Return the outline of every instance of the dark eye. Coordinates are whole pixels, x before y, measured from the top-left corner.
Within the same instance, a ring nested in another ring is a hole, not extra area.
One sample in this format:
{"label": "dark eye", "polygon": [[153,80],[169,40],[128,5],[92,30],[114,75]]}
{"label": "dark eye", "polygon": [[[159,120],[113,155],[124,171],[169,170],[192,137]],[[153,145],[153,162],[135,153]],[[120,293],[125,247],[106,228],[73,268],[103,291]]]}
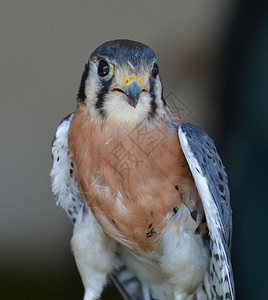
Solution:
{"label": "dark eye", "polygon": [[101,60],[99,61],[98,70],[98,74],[100,77],[104,77],[108,75],[109,73],[109,65],[105,60]]}
{"label": "dark eye", "polygon": [[157,64],[156,63],[153,65],[152,72],[152,77],[155,78],[157,77],[155,76],[157,76],[159,72],[159,68]]}

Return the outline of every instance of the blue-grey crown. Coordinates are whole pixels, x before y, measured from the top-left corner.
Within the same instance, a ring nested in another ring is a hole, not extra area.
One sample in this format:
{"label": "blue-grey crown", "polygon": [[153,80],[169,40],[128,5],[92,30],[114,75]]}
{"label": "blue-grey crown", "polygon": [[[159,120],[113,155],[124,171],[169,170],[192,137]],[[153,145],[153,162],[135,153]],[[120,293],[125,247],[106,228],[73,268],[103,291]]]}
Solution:
{"label": "blue-grey crown", "polygon": [[132,65],[137,67],[145,62],[148,66],[152,64],[156,61],[157,57],[150,47],[146,46],[146,45],[139,42],[129,40],[125,40],[121,39],[122,40],[116,40],[107,42],[101,45],[97,48],[93,52],[90,57],[90,59],[97,57],[98,59],[102,58],[106,58],[112,60],[114,60],[121,64],[127,61],[131,63]]}

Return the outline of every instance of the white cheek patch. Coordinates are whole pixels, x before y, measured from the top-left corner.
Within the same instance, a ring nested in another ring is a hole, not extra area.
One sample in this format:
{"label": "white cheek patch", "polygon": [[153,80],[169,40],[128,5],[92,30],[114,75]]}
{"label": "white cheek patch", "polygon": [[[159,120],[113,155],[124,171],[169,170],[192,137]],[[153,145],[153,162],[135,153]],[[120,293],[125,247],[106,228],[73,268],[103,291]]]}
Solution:
{"label": "white cheek patch", "polygon": [[85,94],[87,98],[86,100],[86,104],[90,107],[96,103],[97,99],[97,95],[100,85],[100,81],[97,72],[97,68],[96,64],[92,63],[91,62],[88,77],[85,83]]}
{"label": "white cheek patch", "polygon": [[[120,124],[130,124],[135,125],[142,122],[150,117],[150,113],[152,109],[151,101],[153,96],[150,93],[150,72],[143,67],[137,71],[132,62],[128,61],[119,67],[115,65],[114,74],[111,84],[107,91],[102,95],[104,101],[103,101],[101,109],[96,109],[96,104],[98,100],[98,96],[105,83],[105,79],[100,78],[98,74],[98,63],[90,61],[90,64],[88,77],[85,83],[85,89],[86,101],[85,99],[86,108],[89,112],[92,118],[96,119],[100,118],[100,112],[106,117],[108,121],[114,122]],[[132,107],[124,98],[123,94],[116,93],[111,91],[111,87],[119,87],[123,86],[125,78],[135,72],[142,81],[143,88],[148,89],[148,93],[144,95],[142,94],[136,107],[137,108]],[[162,107],[163,103],[161,99],[162,95],[162,89],[160,79],[156,78],[153,92],[155,96],[156,107]],[[157,109],[156,115],[160,116],[161,110]]]}
{"label": "white cheek patch", "polygon": [[121,123],[136,124],[141,122],[147,119],[151,108],[150,105],[150,98],[149,94],[145,95],[144,97],[140,99],[135,109],[129,104],[119,95],[110,92],[105,96],[105,101],[103,106],[103,110],[107,113],[107,120],[109,120],[117,123]]}

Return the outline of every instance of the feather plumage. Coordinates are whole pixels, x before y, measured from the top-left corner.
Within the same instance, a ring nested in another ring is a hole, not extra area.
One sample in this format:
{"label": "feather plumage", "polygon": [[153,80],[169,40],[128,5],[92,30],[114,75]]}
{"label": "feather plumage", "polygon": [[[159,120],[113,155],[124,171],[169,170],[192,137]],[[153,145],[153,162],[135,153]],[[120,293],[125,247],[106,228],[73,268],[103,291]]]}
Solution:
{"label": "feather plumage", "polygon": [[234,286],[231,262],[230,257],[230,249],[232,229],[230,199],[227,178],[225,171],[220,158],[216,150],[214,143],[203,130],[198,127],[191,124],[182,124],[179,129],[178,133],[181,145],[187,161],[193,175],[204,209],[209,231],[211,256],[208,275],[209,283],[209,292],[211,295],[211,299],[234,299]]}
{"label": "feather plumage", "polygon": [[[64,209],[74,225],[72,248],[81,277],[85,287],[85,300],[97,299],[101,295],[108,273],[126,300],[174,299],[179,300],[234,299],[234,286],[230,256],[231,234],[231,212],[227,177],[213,142],[204,131],[194,125],[183,123],[162,99],[162,86],[158,74],[152,74],[152,67],[157,59],[154,52],[148,47],[140,43],[123,40],[106,42],[95,50],[86,65],[81,81],[76,112],[66,117],[58,126],[52,145],[53,167],[51,171],[52,190],[57,201]],[[99,71],[100,59],[106,67],[107,75]],[[131,105],[131,94],[136,96],[136,106]],[[132,94],[126,88],[132,82]]]}

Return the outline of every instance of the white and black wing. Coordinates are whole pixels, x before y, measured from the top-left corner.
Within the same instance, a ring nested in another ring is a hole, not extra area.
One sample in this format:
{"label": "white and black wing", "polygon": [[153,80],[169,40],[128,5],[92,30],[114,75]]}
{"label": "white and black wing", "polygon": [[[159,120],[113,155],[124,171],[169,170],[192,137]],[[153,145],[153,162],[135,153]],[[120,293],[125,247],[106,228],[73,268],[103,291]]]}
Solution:
{"label": "white and black wing", "polygon": [[[53,166],[50,175],[51,179],[52,191],[56,200],[56,203],[62,207],[66,212],[73,224],[83,215],[87,208],[85,202],[84,203],[78,189],[76,181],[74,177],[73,166],[72,161],[69,155],[68,138],[69,127],[73,116],[73,112],[62,120],[57,129],[52,144],[52,150]],[[134,300],[143,299],[142,292],[142,284],[132,272],[125,267],[123,263],[119,261],[116,267],[109,276],[125,300]]]}
{"label": "white and black wing", "polygon": [[230,197],[227,178],[223,165],[215,147],[214,143],[202,129],[191,124],[184,123],[178,128],[178,133],[181,146],[191,171],[198,191],[203,205],[209,231],[211,256],[208,275],[209,285],[209,299],[235,299],[233,275],[232,270],[230,255],[232,228],[232,214],[230,204]]}
{"label": "white and black wing", "polygon": [[83,202],[76,183],[73,173],[73,166],[72,161],[69,155],[68,138],[68,134],[69,128],[73,115],[73,113],[63,119],[59,125],[56,131],[52,144],[52,150],[53,166],[50,174],[51,178],[52,191],[56,200],[56,203],[61,206],[66,212],[68,216],[74,225],[77,218],[79,212],[83,206]]}

